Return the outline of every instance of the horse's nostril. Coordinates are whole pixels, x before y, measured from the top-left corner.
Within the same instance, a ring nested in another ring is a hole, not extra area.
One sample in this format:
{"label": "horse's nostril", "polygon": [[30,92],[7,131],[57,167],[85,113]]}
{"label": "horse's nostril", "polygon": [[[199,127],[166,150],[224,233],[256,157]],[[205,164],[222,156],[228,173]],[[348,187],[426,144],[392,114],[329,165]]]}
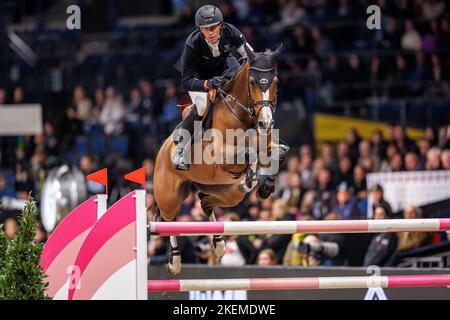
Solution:
{"label": "horse's nostril", "polygon": [[260,128],[264,128],[264,122],[263,121],[259,121],[258,124],[258,125]]}

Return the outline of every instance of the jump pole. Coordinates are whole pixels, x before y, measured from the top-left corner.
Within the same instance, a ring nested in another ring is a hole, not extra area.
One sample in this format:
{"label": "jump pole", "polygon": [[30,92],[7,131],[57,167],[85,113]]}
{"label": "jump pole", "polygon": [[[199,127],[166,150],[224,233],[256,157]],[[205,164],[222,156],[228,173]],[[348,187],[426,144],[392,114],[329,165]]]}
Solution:
{"label": "jump pole", "polygon": [[180,292],[195,291],[218,290],[293,290],[316,289],[342,289],[375,288],[430,287],[446,287],[450,286],[450,274],[441,274],[437,275],[409,275],[387,276],[336,277],[314,277],[292,278],[258,278],[236,279],[217,279],[163,280],[148,280],[148,292]]}
{"label": "jump pole", "polygon": [[284,234],[307,233],[375,233],[390,232],[413,231],[431,232],[450,231],[450,218],[443,218],[441,219],[399,219],[365,220],[299,221],[250,221],[228,222],[150,222],[149,227],[151,234],[163,236],[185,236],[208,235],[239,235],[262,234]]}

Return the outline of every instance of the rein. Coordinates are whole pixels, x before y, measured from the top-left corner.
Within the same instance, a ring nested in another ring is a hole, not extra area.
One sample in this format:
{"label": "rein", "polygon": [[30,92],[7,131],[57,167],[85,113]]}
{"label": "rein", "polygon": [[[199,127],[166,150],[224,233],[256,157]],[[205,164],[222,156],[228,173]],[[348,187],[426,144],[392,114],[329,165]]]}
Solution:
{"label": "rein", "polygon": [[[246,119],[243,119],[239,112],[234,108],[237,107],[242,110],[247,114],[250,119],[250,123],[254,122],[254,118],[258,116],[262,108],[259,111],[257,115],[255,112],[254,107],[258,105],[262,105],[262,107],[270,107],[272,113],[274,113],[276,103],[269,100],[260,100],[254,101],[251,95],[250,85],[250,81],[247,81],[248,85],[248,99],[250,102],[250,106],[246,106],[236,97],[219,88],[216,89],[219,93],[227,107],[238,120],[244,123],[247,123]],[[271,72],[275,70],[275,68],[262,69],[255,67],[249,67],[249,70],[254,70],[258,72]],[[232,104],[228,101],[231,100]]]}

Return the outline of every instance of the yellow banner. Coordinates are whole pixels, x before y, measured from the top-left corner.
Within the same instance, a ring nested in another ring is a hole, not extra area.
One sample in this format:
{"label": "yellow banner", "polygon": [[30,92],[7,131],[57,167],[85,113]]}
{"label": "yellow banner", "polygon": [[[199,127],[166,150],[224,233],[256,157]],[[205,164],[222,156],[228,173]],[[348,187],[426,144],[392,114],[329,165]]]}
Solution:
{"label": "yellow banner", "polygon": [[[375,129],[380,129],[382,132],[385,139],[389,139],[390,135],[390,126],[382,122],[363,120],[352,118],[329,115],[316,113],[314,117],[314,135],[317,143],[320,143],[324,141],[337,141],[344,140],[348,130],[352,128],[356,129],[362,138],[370,139]],[[424,130],[415,129],[407,126],[406,131],[410,138],[416,140],[422,138],[424,135]]]}

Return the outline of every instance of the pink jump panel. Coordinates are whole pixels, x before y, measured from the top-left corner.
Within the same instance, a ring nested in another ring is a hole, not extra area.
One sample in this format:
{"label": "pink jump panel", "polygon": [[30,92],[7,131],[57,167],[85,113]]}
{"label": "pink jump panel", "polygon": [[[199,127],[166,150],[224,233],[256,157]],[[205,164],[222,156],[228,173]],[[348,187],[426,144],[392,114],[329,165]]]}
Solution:
{"label": "pink jump panel", "polygon": [[75,239],[81,234],[94,225],[97,220],[97,196],[93,196],[81,204],[77,207],[59,223],[48,239],[43,249],[41,256],[42,260],[41,262],[44,272],[47,270],[57,256]]}
{"label": "pink jump panel", "polygon": [[[71,283],[75,283],[69,291],[69,300],[81,298],[82,299],[91,299],[83,294],[83,291],[75,288],[79,281],[83,279],[83,275],[87,268],[89,268],[91,261],[96,261],[95,257],[99,254],[103,246],[113,239],[121,230],[136,220],[136,213],[134,196],[136,192],[131,192],[111,206],[102,217],[94,226],[83,243],[76,259],[74,265],[79,268],[79,279],[75,278],[71,278]],[[110,255],[115,255],[117,252],[111,252]],[[103,262],[108,265],[108,260]]]}

